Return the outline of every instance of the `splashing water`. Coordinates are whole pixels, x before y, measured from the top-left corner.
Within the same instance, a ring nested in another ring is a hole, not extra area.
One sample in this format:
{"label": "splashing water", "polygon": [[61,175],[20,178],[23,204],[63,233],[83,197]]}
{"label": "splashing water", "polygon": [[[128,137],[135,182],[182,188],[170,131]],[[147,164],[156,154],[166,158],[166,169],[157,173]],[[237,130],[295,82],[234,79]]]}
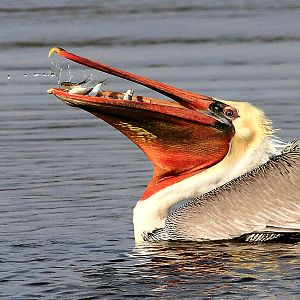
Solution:
{"label": "splashing water", "polygon": [[64,85],[66,83],[82,83],[79,85],[83,88],[91,88],[100,83],[107,84],[108,78],[100,80],[95,78],[95,74],[92,73],[91,69],[83,68],[85,69],[78,68],[78,66],[71,68],[71,62],[65,60],[60,57],[54,55],[50,57],[51,61],[51,66],[52,74],[57,77],[58,81],[59,88],[65,88]]}
{"label": "splashing water", "polygon": [[[59,86],[64,82],[70,82],[74,81],[75,74],[73,76],[69,61],[63,60],[58,60],[56,57],[55,59],[52,55],[51,60],[51,67],[50,65],[53,74],[57,77]],[[84,74],[83,77],[86,82],[85,84],[92,84],[92,79],[94,75],[92,74]],[[82,80],[83,79],[79,80],[82,81]]]}
{"label": "splashing water", "polygon": [[[40,77],[38,76],[47,77],[54,77],[56,76],[54,72],[47,73],[45,72],[35,72],[31,74],[29,73],[25,73],[24,72],[23,77],[27,78],[34,77]],[[14,79],[14,76],[13,76],[9,74],[6,75],[8,76],[6,76],[8,80],[13,79]]]}

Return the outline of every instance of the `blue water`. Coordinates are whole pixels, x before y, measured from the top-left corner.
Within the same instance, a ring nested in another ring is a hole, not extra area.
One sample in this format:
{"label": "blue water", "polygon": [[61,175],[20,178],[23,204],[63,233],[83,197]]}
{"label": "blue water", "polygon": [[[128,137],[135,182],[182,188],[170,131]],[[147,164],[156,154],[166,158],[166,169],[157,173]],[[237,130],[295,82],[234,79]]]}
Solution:
{"label": "blue water", "polygon": [[[0,1],[0,105],[0,296],[4,299],[134,299],[140,298],[169,299],[208,299],[212,297],[223,299],[300,299],[300,244],[274,244],[165,244],[134,246],[132,225],[132,209],[142,193],[151,174],[151,165],[131,142],[99,120],[80,110],[68,107],[46,92],[49,87],[57,86],[56,78],[39,74],[50,74],[50,61],[46,55],[52,46],[60,46],[79,54],[183,88],[220,98],[248,101],[262,108],[280,130],[276,133],[285,141],[299,138],[300,18],[300,1],[147,1]],[[133,86],[137,94],[158,96],[153,92],[121,80],[111,78],[108,88],[124,91]]]}

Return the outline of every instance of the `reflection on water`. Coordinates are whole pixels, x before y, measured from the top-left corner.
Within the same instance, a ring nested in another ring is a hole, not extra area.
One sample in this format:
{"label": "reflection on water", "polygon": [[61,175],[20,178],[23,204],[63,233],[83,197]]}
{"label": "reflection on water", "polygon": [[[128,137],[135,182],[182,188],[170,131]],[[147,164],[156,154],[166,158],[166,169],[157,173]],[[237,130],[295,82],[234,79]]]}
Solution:
{"label": "reflection on water", "polygon": [[[202,296],[203,297],[218,296],[230,299],[235,296],[239,299],[242,292],[243,297],[264,297],[276,292],[276,296],[285,295],[286,291],[280,291],[280,287],[275,284],[283,279],[288,282],[291,290],[298,286],[295,281],[298,277],[299,268],[300,248],[296,245],[280,245],[270,244],[264,245],[234,244],[230,243],[218,244],[201,244],[189,243],[185,244],[175,243],[163,243],[154,245],[137,245],[129,256],[111,260],[105,265],[95,266],[91,269],[82,271],[84,278],[92,287],[102,289],[105,295],[112,295],[117,292],[123,295],[134,297],[142,296],[142,292],[148,291],[143,296],[157,297],[162,296],[168,299],[172,299],[175,289],[178,298],[188,297],[189,298]],[[265,291],[261,291],[260,284],[264,285]],[[291,268],[293,273],[291,277]]]}
{"label": "reflection on water", "polygon": [[[57,77],[51,73],[48,51],[56,45],[84,56],[182,88],[220,98],[243,99],[261,107],[273,121],[275,128],[281,128],[278,134],[285,142],[299,137],[299,122],[300,34],[299,30],[300,6],[297,0],[277,1],[178,1],[91,0],[83,1],[25,1],[3,0],[0,4],[0,65],[0,141],[0,299],[120,299],[124,298],[207,299],[213,296],[221,299],[262,298],[299,299],[299,244],[183,244],[133,245],[132,210],[151,175],[151,166],[140,151],[120,134],[102,122],[83,111],[68,107],[46,92],[49,88],[57,86]],[[137,94],[155,97],[153,92],[125,81],[109,77],[109,89],[123,92],[132,87]],[[72,79],[67,68],[62,80],[80,81],[91,75],[91,70],[70,64]],[[109,76],[95,71],[93,79],[101,81]]]}

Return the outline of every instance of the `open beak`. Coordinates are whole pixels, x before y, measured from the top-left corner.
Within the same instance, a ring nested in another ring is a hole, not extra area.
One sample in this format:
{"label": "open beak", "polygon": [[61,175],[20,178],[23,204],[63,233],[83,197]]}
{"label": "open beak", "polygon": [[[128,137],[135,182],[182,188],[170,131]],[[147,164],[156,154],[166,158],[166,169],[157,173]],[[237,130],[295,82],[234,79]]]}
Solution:
{"label": "open beak", "polygon": [[[125,100],[122,93],[110,91],[99,91],[96,96],[73,94],[62,88],[50,88],[47,93],[53,94],[69,105],[81,108],[97,116],[120,131],[136,144],[146,155],[154,165],[154,172],[142,199],[146,199],[156,192],[168,186],[202,171],[221,161],[228,153],[231,139],[234,134],[234,128],[232,124],[232,113],[237,115],[236,109],[210,97],[194,93],[170,86],[166,84],[149,79],[97,62],[79,56],[55,47],[50,50],[49,55],[56,53],[79,64],[137,83],[156,91],[176,101],[172,102],[141,96],[132,96],[129,100]],[[230,111],[230,116],[225,113]]]}

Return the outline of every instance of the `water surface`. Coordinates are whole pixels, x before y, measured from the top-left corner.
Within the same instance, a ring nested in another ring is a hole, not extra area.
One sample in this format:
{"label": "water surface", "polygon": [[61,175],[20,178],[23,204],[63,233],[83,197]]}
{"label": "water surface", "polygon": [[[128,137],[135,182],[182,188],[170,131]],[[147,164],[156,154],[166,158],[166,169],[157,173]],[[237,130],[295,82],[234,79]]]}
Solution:
{"label": "water surface", "polygon": [[[0,295],[5,299],[121,299],[126,298],[207,299],[213,296],[222,299],[245,298],[296,299],[300,297],[299,274],[299,244],[192,244],[166,244],[135,246],[132,229],[132,210],[151,174],[151,166],[137,148],[119,133],[85,112],[65,105],[45,91],[56,84],[56,79],[48,76],[33,76],[37,73],[50,73],[50,62],[46,55],[51,47],[60,46],[82,55],[183,88],[220,98],[248,101],[262,108],[280,130],[276,133],[285,141],[299,137],[300,19],[300,6],[298,1],[194,1],[89,1],[0,1],[0,65],[0,104],[0,170]],[[134,86],[136,93],[152,96],[156,93],[118,79],[110,81],[109,88],[123,91]],[[99,73],[99,78],[107,78],[104,74]]]}

